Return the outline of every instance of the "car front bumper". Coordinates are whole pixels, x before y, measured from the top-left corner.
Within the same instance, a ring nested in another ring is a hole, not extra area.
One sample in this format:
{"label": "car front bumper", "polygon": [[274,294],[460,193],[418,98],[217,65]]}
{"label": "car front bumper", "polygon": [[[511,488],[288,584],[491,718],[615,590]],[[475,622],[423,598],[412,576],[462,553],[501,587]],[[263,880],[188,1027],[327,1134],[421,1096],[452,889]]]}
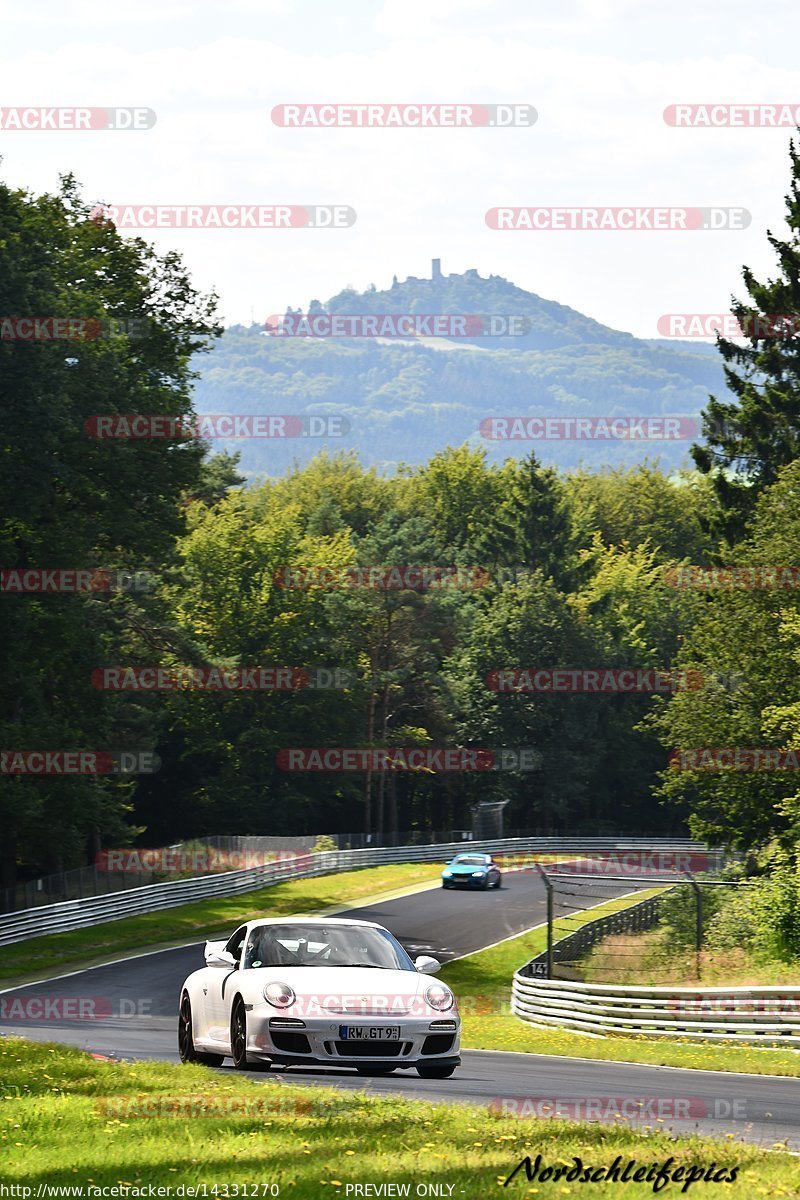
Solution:
{"label": "car front bumper", "polygon": [[[412,1067],[422,1063],[457,1064],[460,1060],[460,1023],[459,1018],[445,1015],[429,1018],[358,1014],[332,1014],[300,1020],[276,1016],[274,1011],[267,1013],[259,1006],[247,1014],[248,1056],[283,1063],[357,1067],[361,1065]],[[369,1027],[400,1027],[399,1040],[344,1039],[340,1027],[354,1025]]]}

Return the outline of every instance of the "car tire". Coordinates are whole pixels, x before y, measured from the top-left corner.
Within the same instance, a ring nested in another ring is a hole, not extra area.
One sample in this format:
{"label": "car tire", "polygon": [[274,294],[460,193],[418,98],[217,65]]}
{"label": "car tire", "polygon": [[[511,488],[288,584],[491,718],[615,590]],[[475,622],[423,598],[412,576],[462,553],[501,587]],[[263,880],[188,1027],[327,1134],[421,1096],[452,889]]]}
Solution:
{"label": "car tire", "polygon": [[224,1060],[222,1055],[204,1053],[197,1050],[194,1045],[193,1035],[191,1003],[188,994],[184,991],[181,1001],[179,1013],[178,1036],[178,1045],[180,1060],[185,1063],[194,1063],[218,1068]]}
{"label": "car tire", "polygon": [[439,1065],[431,1062],[431,1064],[419,1065],[416,1068],[418,1074],[421,1078],[434,1079],[443,1079],[451,1077],[456,1069],[456,1065]]}
{"label": "car tire", "polygon": [[387,1075],[395,1071],[397,1067],[391,1066],[364,1066],[356,1066],[356,1070],[360,1075],[371,1076],[380,1076]]}
{"label": "car tire", "polygon": [[247,1059],[247,1023],[245,1006],[241,997],[237,997],[232,1008],[230,1037],[231,1043],[231,1055],[235,1069],[242,1070],[248,1069],[249,1065]]}
{"label": "car tire", "polygon": [[488,890],[489,886],[489,879],[488,875],[483,878],[480,884],[480,890]]}
{"label": "car tire", "polygon": [[502,880],[500,875],[498,877],[495,884],[495,888],[499,890],[501,887]]}

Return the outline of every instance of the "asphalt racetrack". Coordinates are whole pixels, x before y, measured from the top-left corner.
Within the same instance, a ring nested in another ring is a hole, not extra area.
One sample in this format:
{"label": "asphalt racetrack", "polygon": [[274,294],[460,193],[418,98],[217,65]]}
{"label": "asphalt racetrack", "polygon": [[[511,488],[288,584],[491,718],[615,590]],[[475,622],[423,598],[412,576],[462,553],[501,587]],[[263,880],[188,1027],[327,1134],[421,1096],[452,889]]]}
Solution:
{"label": "asphalt racetrack", "polygon": [[[449,1080],[421,1080],[413,1070],[370,1079],[345,1070],[296,1068],[247,1073],[270,1087],[283,1083],[317,1084],[428,1099],[467,1102],[486,1106],[510,1098],[529,1098],[528,1111],[545,1109],[548,1101],[596,1101],[594,1113],[613,1112],[619,1101],[626,1101],[626,1112],[639,1111],[641,1124],[687,1132],[693,1130],[770,1145],[784,1141],[800,1152],[800,1083],[797,1079],[751,1076],[523,1054],[462,1050],[462,1065]],[[203,964],[201,944],[155,952],[4,992],[6,1011],[12,998],[93,998],[95,1009],[110,1014],[90,1020],[0,1020],[0,1033],[22,1035],[38,1041],[57,1041],[118,1058],[152,1058],[177,1062],[177,1013],[180,989],[185,977]],[[426,952],[446,962],[538,925],[545,920],[545,890],[537,873],[506,874],[502,889],[479,892],[432,889],[365,907],[346,910],[347,915],[380,923],[390,929],[413,957]],[[556,912],[588,906],[644,885],[574,880],[556,893]],[[221,1071],[233,1079],[234,1072],[227,1059]]]}

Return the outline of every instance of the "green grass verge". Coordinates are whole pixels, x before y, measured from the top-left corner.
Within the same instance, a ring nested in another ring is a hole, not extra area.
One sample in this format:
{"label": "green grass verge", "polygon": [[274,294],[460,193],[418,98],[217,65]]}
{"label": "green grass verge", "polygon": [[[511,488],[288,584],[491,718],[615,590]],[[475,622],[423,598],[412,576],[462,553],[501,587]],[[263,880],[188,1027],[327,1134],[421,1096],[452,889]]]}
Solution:
{"label": "green grass verge", "polygon": [[[574,1166],[573,1157],[594,1168],[609,1167],[617,1155],[643,1166],[672,1160],[671,1169],[697,1166],[726,1173],[738,1167],[736,1182],[710,1193],[737,1197],[797,1197],[800,1193],[800,1162],[786,1153],[697,1136],[676,1138],[664,1131],[623,1123],[611,1125],[495,1117],[482,1108],[367,1096],[363,1093],[293,1086],[265,1076],[263,1083],[227,1073],[156,1063],[114,1064],[96,1061],[77,1050],[7,1038],[0,1042],[0,1183],[28,1187],[33,1198],[39,1185],[85,1188],[121,1187],[121,1196],[146,1194],[149,1186],[206,1188],[206,1196],[242,1196],[269,1195],[269,1184],[277,1185],[284,1200],[347,1196],[346,1184],[407,1184],[412,1197],[420,1184],[439,1185],[438,1195],[482,1199],[495,1192],[524,1157],[542,1155],[542,1166]],[[527,1183],[523,1171],[512,1181],[506,1194],[584,1194],[579,1183]],[[593,1197],[653,1197],[653,1183],[596,1182],[588,1189]],[[663,1195],[681,1195],[681,1181],[666,1186]],[[708,1196],[706,1188],[694,1183],[690,1196]]]}
{"label": "green grass verge", "polygon": [[60,934],[51,934],[0,948],[0,983],[14,984],[44,974],[53,975],[131,953],[202,939],[218,931],[232,930],[243,920],[262,915],[283,915],[335,907],[367,900],[379,893],[436,880],[441,870],[441,865],[429,864],[395,864],[312,878],[286,881],[267,888],[229,898],[214,898]]}
{"label": "green grass verge", "polygon": [[[463,1022],[462,1044],[464,1048],[501,1050],[611,1060],[712,1070],[793,1076],[800,1076],[800,1053],[778,1045],[774,1048],[723,1045],[709,1042],[669,1042],[635,1036],[593,1037],[558,1029],[536,1029],[510,1013],[511,977],[525,962],[546,949],[546,931],[542,927],[446,965],[440,975],[458,996]],[[620,898],[586,912],[585,916],[569,918],[569,929],[632,903],[631,899]],[[563,920],[555,922],[556,934],[568,931]]]}
{"label": "green grass verge", "polygon": [[694,950],[676,945],[668,930],[658,928],[643,933],[611,936],[599,943],[583,961],[582,970],[587,981],[604,982],[611,979],[623,985],[630,984],[681,987],[731,987],[797,986],[800,981],[800,962],[777,962],[740,946],[702,950],[699,957]]}

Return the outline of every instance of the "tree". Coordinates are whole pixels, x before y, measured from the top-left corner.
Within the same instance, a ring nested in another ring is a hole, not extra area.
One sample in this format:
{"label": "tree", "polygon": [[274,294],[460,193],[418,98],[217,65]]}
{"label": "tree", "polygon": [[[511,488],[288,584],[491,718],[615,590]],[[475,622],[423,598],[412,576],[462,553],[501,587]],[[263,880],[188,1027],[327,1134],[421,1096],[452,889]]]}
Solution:
{"label": "tree", "polygon": [[331,455],[326,449],[303,467],[295,467],[275,483],[275,497],[280,502],[296,506],[304,522],[315,521],[314,528],[330,530],[346,526],[358,535],[365,535],[389,508],[392,488],[388,480],[381,478],[374,469],[365,469],[354,452],[338,452]]}
{"label": "tree", "polygon": [[508,459],[498,474],[499,502],[487,516],[483,534],[478,540],[482,550],[481,561],[494,561],[497,566],[528,571],[540,569],[560,586],[566,585],[574,566],[569,513],[562,481],[554,469],[542,467],[532,452],[521,460]]}
{"label": "tree", "polygon": [[[178,691],[164,696],[164,730],[159,748],[163,769],[140,793],[137,813],[163,840],[204,833],[296,833],[336,827],[358,809],[357,787],[351,779],[285,772],[276,764],[279,750],[299,746],[356,744],[364,703],[363,688],[354,685],[330,692],[312,688],[284,691]],[[356,559],[349,529],[327,537],[306,534],[299,504],[286,505],[277,487],[267,486],[231,493],[213,509],[196,503],[188,511],[189,530],[178,546],[183,569],[165,591],[173,622],[196,649],[199,663],[229,667],[335,667],[357,674],[360,628],[351,629],[341,615],[341,597],[323,586],[287,587],[282,572],[288,566],[333,569],[350,565]]]}
{"label": "tree", "polygon": [[565,598],[539,570],[494,592],[488,605],[477,614],[463,646],[456,650],[446,665],[445,678],[451,695],[460,744],[490,749],[527,747],[541,756],[541,765],[531,773],[503,772],[480,774],[470,782],[471,799],[503,799],[511,801],[507,819],[519,827],[552,829],[554,820],[563,832],[570,821],[597,815],[590,787],[591,765],[597,753],[597,706],[587,706],[586,697],[495,692],[487,682],[490,673],[514,668],[581,667],[591,660],[590,640],[582,634]]}
{"label": "tree", "polygon": [[730,540],[740,537],[761,491],[776,480],[781,467],[795,460],[800,452],[800,216],[800,155],[793,140],[790,144],[791,179],[786,201],[788,235],[781,239],[767,230],[768,240],[778,259],[780,275],[760,283],[746,265],[742,273],[749,301],[732,300],[732,309],[746,338],[743,346],[718,336],[718,346],[725,362],[725,378],[735,398],[729,401],[711,396],[703,418],[705,444],[692,447],[692,456],[700,471],[712,475],[722,511],[721,529]]}
{"label": "tree", "polygon": [[[122,239],[110,223],[96,224],[73,179],[65,177],[57,194],[37,196],[0,184],[0,313],[79,318],[94,322],[77,341],[0,339],[3,417],[0,427],[0,561],[4,569],[95,568],[157,571],[171,552],[183,522],[181,497],[198,482],[205,448],[195,439],[102,439],[86,435],[86,422],[96,414],[155,414],[184,421],[192,416],[190,358],[215,331],[213,297],[203,298],[193,289],[177,254],[158,255],[140,239]],[[121,628],[131,634],[135,605],[126,595],[94,592],[68,595],[3,595],[4,636],[0,640],[0,744],[11,749],[100,749],[129,744],[141,747],[142,725],[91,687],[90,672],[113,656]],[[29,775],[3,781],[0,805],[6,886],[21,858],[33,869],[51,870],[81,862],[101,838],[122,836],[129,814],[130,784],[95,778],[47,778]],[[93,337],[105,325],[107,336]]]}
{"label": "tree", "polygon": [[574,539],[580,546],[589,547],[596,531],[606,546],[635,545],[647,542],[660,562],[680,561],[685,558],[694,563],[708,562],[713,546],[705,529],[716,511],[712,481],[693,470],[667,475],[654,463],[646,462],[627,468],[616,468],[599,472],[578,471],[568,474],[563,484],[569,506]]}
{"label": "tree", "polygon": [[452,556],[452,561],[465,563],[464,553],[467,548],[473,551],[481,534],[490,520],[501,497],[497,471],[486,467],[486,450],[464,447],[450,448],[434,455],[428,463],[412,475],[405,496],[405,502],[411,511],[426,521],[442,555]]}
{"label": "tree", "polygon": [[[775,484],[765,489],[757,503],[749,536],[736,548],[733,565],[756,567],[755,586],[709,591],[678,655],[678,664],[709,679],[709,687],[681,691],[659,704],[651,722],[666,750],[737,747],[800,750],[800,601],[794,588],[758,586],[766,565],[792,564],[800,541],[800,461],[783,468]],[[790,770],[727,770],[669,769],[662,773],[661,792],[670,805],[684,807],[694,836],[728,842],[748,849],[776,836],[791,848],[800,834],[800,795],[796,773]]]}
{"label": "tree", "polygon": [[[366,745],[387,746],[398,728],[416,728],[418,739],[431,740],[431,731],[443,725],[437,701],[442,691],[438,681],[442,660],[450,646],[451,622],[447,598],[436,590],[422,592],[403,587],[365,591],[349,599],[350,622],[359,630],[367,701],[365,733]],[[436,559],[436,546],[425,523],[417,517],[406,519],[394,511],[379,522],[370,535],[359,542],[358,551],[361,564],[403,568],[429,564]],[[368,771],[365,777],[365,831],[383,834],[386,812],[386,772],[378,773],[376,802],[373,806],[373,773]],[[390,775],[389,833],[397,832],[398,809],[396,776]]]}
{"label": "tree", "polygon": [[211,506],[223,499],[232,488],[237,488],[245,483],[245,477],[239,474],[238,467],[240,459],[240,452],[231,453],[224,451],[213,455],[202,463],[200,481],[187,495],[188,499],[201,501],[205,505]]}

